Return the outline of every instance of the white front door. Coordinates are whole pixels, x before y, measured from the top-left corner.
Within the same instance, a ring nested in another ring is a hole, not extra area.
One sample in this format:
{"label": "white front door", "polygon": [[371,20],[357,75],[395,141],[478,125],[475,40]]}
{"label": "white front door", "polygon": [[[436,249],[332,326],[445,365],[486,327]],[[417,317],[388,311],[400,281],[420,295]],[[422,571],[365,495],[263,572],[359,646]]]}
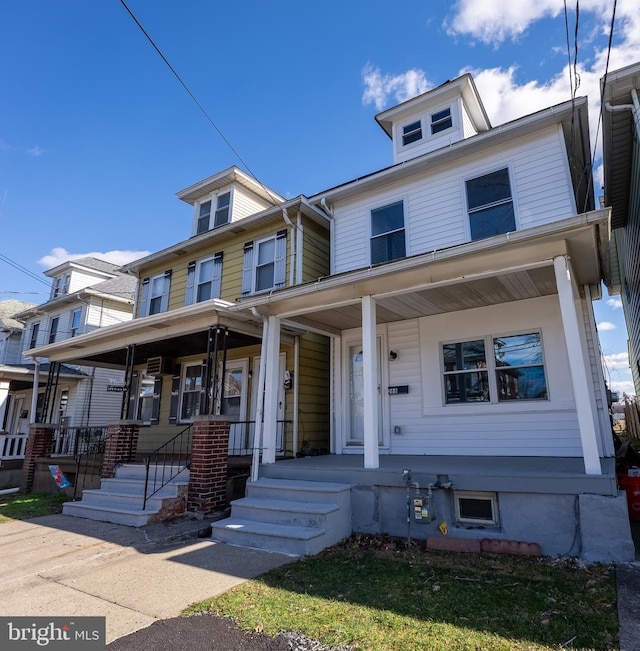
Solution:
{"label": "white front door", "polygon": [[231,424],[229,447],[229,454],[246,454],[252,449],[252,429],[247,421],[247,397],[248,359],[227,361],[224,378],[222,384],[218,409],[220,413],[228,418]]}
{"label": "white front door", "polygon": [[[279,372],[278,376],[280,380],[278,388],[278,398],[277,419],[279,422],[277,433],[276,450],[280,453],[284,448],[284,432],[285,406],[284,383],[284,374],[286,366],[286,353],[281,353],[279,357]],[[257,410],[258,388],[258,381],[260,370],[260,357],[256,356],[253,360],[253,381],[251,403],[251,418],[255,421]]]}
{"label": "white front door", "polygon": [[7,423],[7,430],[9,434],[16,434],[20,433],[20,415],[23,409],[24,400],[24,396],[21,395],[17,396],[14,395],[9,408],[9,415]]}
{"label": "white front door", "polygon": [[[350,393],[345,404],[346,408],[344,413],[343,438],[345,446],[349,448],[360,447],[364,446],[364,388],[363,349],[361,340],[346,341],[343,349],[347,359],[345,385]],[[377,404],[378,408],[378,436],[379,444],[383,446],[383,408],[381,396],[381,379],[382,375],[381,354],[382,341],[380,336],[377,336],[376,343],[378,362]]]}

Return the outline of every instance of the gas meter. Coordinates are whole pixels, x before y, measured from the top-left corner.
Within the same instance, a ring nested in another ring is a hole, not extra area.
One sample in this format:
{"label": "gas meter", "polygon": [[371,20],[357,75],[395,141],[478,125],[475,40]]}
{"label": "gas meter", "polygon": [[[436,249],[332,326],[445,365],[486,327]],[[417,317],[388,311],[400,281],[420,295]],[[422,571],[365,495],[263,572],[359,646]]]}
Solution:
{"label": "gas meter", "polygon": [[435,517],[435,507],[433,494],[430,490],[427,494],[416,492],[413,498],[413,516],[414,522],[421,523],[427,523],[432,521]]}

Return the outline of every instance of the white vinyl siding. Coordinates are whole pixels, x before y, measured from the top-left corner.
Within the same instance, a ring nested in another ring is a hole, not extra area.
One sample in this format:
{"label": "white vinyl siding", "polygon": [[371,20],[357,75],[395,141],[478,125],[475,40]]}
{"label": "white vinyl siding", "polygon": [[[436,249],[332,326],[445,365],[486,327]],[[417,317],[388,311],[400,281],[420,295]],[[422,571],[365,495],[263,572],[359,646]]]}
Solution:
{"label": "white vinyl siding", "polygon": [[103,327],[131,320],[132,316],[131,310],[131,306],[118,303],[112,303],[93,300],[87,308],[84,323],[87,332],[96,328]]}
{"label": "white vinyl siding", "polygon": [[[371,207],[393,201],[400,195],[406,197],[405,226],[409,232],[407,256],[438,250],[470,241],[466,203],[464,180],[506,167],[510,170],[516,222],[520,230],[574,216],[576,212],[562,133],[559,127],[552,127],[532,137],[523,137],[507,146],[491,148],[482,155],[466,157],[464,161],[441,166],[435,163],[433,172],[413,176],[400,183],[386,185],[380,190],[361,195],[357,199],[337,202],[334,207],[334,229],[332,235],[334,251],[332,274],[369,266],[368,238],[368,223]],[[544,187],[544,201],[540,200],[540,187]]]}

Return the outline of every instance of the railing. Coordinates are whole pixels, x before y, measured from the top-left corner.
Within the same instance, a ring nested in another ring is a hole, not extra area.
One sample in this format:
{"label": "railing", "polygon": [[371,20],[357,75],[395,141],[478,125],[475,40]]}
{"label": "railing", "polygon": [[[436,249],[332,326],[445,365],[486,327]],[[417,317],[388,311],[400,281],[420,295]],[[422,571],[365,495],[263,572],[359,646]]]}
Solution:
{"label": "railing", "polygon": [[111,436],[120,434],[120,430],[117,430],[108,435],[106,426],[101,428],[65,428],[65,430],[73,429],[82,431],[78,431],[75,439],[75,454],[76,474],[73,489],[72,500],[77,498],[79,489],[83,490],[87,483],[87,478],[90,476],[92,481],[99,476],[107,440]]}
{"label": "railing", "polygon": [[4,433],[0,435],[0,460],[15,460],[24,459],[25,455],[26,446],[28,438],[28,434],[10,434]]}
{"label": "railing", "polygon": [[190,465],[190,455],[192,426],[190,425],[159,447],[144,459],[145,469],[145,481],[142,510],[145,510],[147,501],[180,473]]}
{"label": "railing", "polygon": [[[229,445],[229,456],[250,456],[254,453],[255,443],[255,421],[230,422]],[[292,424],[291,420],[282,420],[277,421],[276,444],[276,453],[281,455],[285,453],[285,447],[287,439],[287,435]]]}
{"label": "railing", "polygon": [[52,452],[53,455],[69,456],[75,456],[81,454],[85,451],[91,451],[95,448],[96,442],[100,442],[104,440],[107,428],[105,427],[58,427],[54,433],[54,444]]}

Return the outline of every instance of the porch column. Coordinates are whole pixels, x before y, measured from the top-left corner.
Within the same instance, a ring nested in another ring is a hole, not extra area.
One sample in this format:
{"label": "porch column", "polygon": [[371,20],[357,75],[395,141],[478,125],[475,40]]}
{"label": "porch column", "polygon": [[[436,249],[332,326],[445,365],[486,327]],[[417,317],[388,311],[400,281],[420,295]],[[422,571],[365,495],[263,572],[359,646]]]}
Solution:
{"label": "porch column", "polygon": [[228,453],[230,424],[226,416],[199,416],[193,423],[192,435],[190,472],[187,502],[187,511],[200,517],[204,517],[226,506],[227,495],[226,488],[228,464]]}
{"label": "porch column", "polygon": [[54,446],[54,434],[56,429],[56,425],[48,424],[32,424],[30,429],[25,452],[20,490],[24,493],[28,493],[32,490],[35,471],[36,459],[51,456]]}
{"label": "porch column", "polygon": [[262,463],[275,463],[275,458],[277,435],[278,395],[278,388],[283,380],[279,375],[280,329],[280,319],[276,317],[268,317],[268,331],[266,355],[265,384],[264,419]]}
{"label": "porch column", "polygon": [[362,300],[362,333],[363,355],[364,393],[363,399],[364,419],[364,468],[375,469],[379,467],[379,450],[378,395],[378,373],[376,335],[376,302],[371,296],[364,296]]}
{"label": "porch column", "polygon": [[559,256],[554,259],[554,268],[560,306],[564,334],[568,357],[583,452],[583,456],[586,474],[595,475],[602,474],[597,442],[597,422],[595,417],[592,397],[589,387],[588,379],[590,372],[586,354],[583,346],[576,302],[578,294],[572,274],[570,262],[568,256]]}
{"label": "porch column", "polygon": [[0,380],[0,431],[2,431],[7,411],[8,401],[8,397],[10,385],[10,380]]}
{"label": "porch column", "polygon": [[108,425],[105,443],[105,448],[100,469],[100,478],[111,478],[115,476],[116,467],[121,464],[134,461],[136,456],[139,432],[140,422],[131,420],[124,420],[116,423]]}

